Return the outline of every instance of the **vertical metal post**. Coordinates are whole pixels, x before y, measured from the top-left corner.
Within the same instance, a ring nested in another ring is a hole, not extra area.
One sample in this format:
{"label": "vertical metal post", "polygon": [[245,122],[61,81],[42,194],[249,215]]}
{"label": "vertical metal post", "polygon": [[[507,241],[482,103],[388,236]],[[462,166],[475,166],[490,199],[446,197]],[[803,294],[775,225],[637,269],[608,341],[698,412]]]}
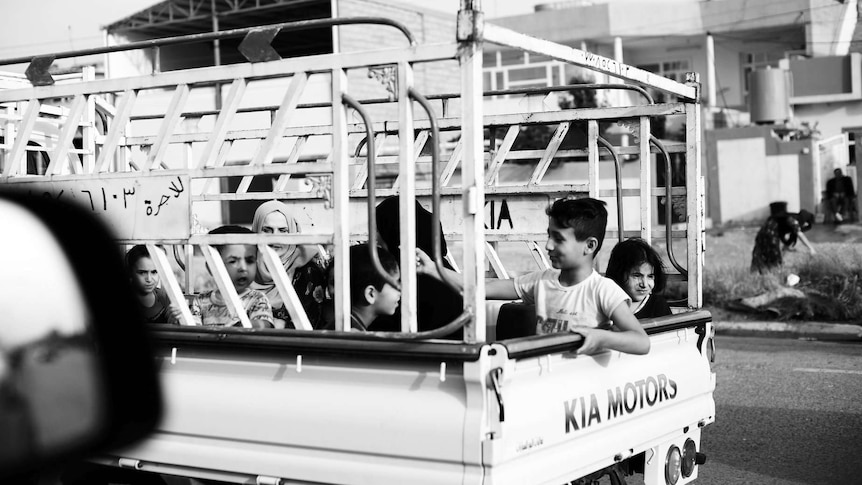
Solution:
{"label": "vertical metal post", "polygon": [[[219,24],[216,5],[216,0],[211,0],[211,10],[212,30],[214,33],[219,31]],[[221,92],[221,83],[216,82],[214,86],[214,102],[216,110],[220,110],[222,105]],[[221,66],[220,49],[220,39],[213,39],[213,46],[214,66]]]}
{"label": "vertical metal post", "polygon": [[[190,244],[186,244],[183,246],[185,253],[186,268],[185,271],[185,290],[186,294],[195,294],[194,285],[194,270],[195,266],[194,257],[194,246]],[[192,227],[193,220],[192,220],[189,227]]]}
{"label": "vertical metal post", "polygon": [[[332,26],[332,37],[333,53],[340,53],[340,38],[339,31],[337,26]],[[331,18],[336,18],[339,16],[338,9],[338,0],[330,0],[331,10]]]}
{"label": "vertical metal post", "polygon": [[462,0],[459,14],[457,31],[460,48],[458,56],[461,68],[462,118],[461,124],[463,147],[462,174],[462,190],[464,217],[464,251],[463,255],[464,295],[465,308],[473,310],[473,319],[468,321],[464,329],[464,340],[468,342],[485,342],[485,286],[483,269],[485,265],[484,245],[484,155],[482,106],[483,102],[482,51],[482,14],[476,2],[469,0]]}
{"label": "vertical metal post", "polygon": [[[687,233],[688,306],[694,308],[700,308],[702,304],[702,282],[703,254],[705,241],[704,212],[704,185],[701,173],[701,104],[695,103],[685,103],[686,109],[686,199]],[[686,73],[686,84],[696,86],[696,100],[700,95],[700,81],[698,73]],[[671,199],[668,193],[667,201],[671,204]]]}
{"label": "vertical metal post", "polygon": [[[401,329],[405,332],[417,332],[416,257],[416,229],[415,186],[416,172],[414,160],[414,121],[413,102],[408,92],[413,84],[413,68],[406,62],[399,62],[397,67],[398,71],[397,81],[399,120],[399,168],[400,256],[401,278]],[[368,186],[369,191],[376,188]],[[435,138],[434,143],[439,143]]]}
{"label": "vertical metal post", "polygon": [[652,209],[654,198],[652,194],[652,159],[650,151],[650,119],[646,116],[641,116],[639,122],[639,132],[638,136],[639,142],[640,176],[640,237],[652,245]]}
{"label": "vertical metal post", "polygon": [[[93,173],[96,159],[96,143],[95,139],[96,131],[96,113],[95,96],[88,96],[85,109],[83,116],[82,137],[82,147],[84,152],[81,157],[84,173]],[[83,68],[83,82],[95,80],[95,67],[91,66],[87,66]]]}
{"label": "vertical metal post", "polygon": [[335,316],[335,329],[346,331],[350,330],[350,290],[349,257],[350,235],[349,226],[346,222],[349,209],[349,175],[348,171],[349,155],[348,151],[347,114],[346,108],[342,101],[342,93],[347,92],[347,76],[343,69],[335,68],[332,72],[332,146],[333,180],[332,205],[335,219],[333,239],[334,248]]}
{"label": "vertical metal post", "polygon": [[[614,39],[614,59],[617,63],[622,64],[624,63],[622,38],[617,35]],[[616,90],[613,95],[616,106],[622,106],[623,104],[624,94],[622,90]],[[621,146],[627,146],[627,135],[622,134]],[[623,83],[622,80],[617,79],[615,82],[619,83]]]}
{"label": "vertical metal post", "polygon": [[590,197],[597,198],[599,193],[599,155],[597,139],[598,137],[598,122],[595,120],[588,120],[588,192]]}
{"label": "vertical metal post", "polygon": [[152,62],[152,74],[156,74],[161,72],[160,57],[160,46],[156,46],[152,48],[153,61]]}

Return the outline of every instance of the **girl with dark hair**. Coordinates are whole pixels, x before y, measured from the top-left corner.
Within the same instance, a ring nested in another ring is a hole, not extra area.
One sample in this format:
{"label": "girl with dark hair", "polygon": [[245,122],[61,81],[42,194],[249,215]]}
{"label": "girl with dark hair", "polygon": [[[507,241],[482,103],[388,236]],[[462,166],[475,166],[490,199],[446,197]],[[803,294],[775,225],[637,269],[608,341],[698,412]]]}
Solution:
{"label": "girl with dark hair", "polygon": [[132,288],[139,303],[142,315],[146,323],[177,323],[176,312],[171,307],[170,300],[165,290],[159,287],[160,279],[155,265],[145,245],[136,245],[127,252],[125,258],[126,267],[129,273]]}
{"label": "girl with dark hair", "polygon": [[660,295],[656,294],[664,289],[666,282],[666,275],[660,256],[645,240],[637,238],[631,238],[615,245],[611,253],[605,276],[613,280],[627,293],[631,300],[630,307],[636,318],[651,318],[665,316],[672,313],[665,299]]}

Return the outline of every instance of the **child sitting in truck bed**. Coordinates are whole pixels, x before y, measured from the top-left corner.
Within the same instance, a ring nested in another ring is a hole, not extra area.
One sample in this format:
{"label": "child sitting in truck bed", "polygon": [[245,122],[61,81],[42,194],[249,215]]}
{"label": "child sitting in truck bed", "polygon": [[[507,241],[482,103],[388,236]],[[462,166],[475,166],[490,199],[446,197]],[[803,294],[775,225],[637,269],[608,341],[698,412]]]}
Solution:
{"label": "child sitting in truck bed", "polygon": [[[590,198],[557,200],[547,211],[549,218],[547,250],[554,269],[536,272],[509,279],[491,279],[486,281],[486,296],[490,299],[520,299],[536,306],[536,333],[541,335],[561,331],[571,331],[585,337],[578,353],[591,354],[604,348],[634,354],[644,354],[649,351],[650,341],[629,308],[630,299],[616,283],[600,275],[594,268],[594,258],[600,249],[605,236],[607,212],[602,201]],[[424,252],[417,251],[417,271],[438,276],[435,265]],[[457,280],[457,276],[453,271],[450,280]]]}
{"label": "child sitting in truck bed", "polygon": [[[254,245],[233,244],[215,246],[219,252],[227,270],[227,272],[253,327],[258,328],[273,328],[273,317],[270,303],[262,292],[250,288],[251,283],[254,279],[257,269],[256,261],[257,249]],[[239,318],[230,314],[224,298],[217,289],[199,294],[192,303],[191,312],[197,324],[210,325],[231,326],[239,323]],[[251,230],[240,226],[228,225],[214,229],[208,234],[253,234]]]}
{"label": "child sitting in truck bed", "polygon": [[[394,314],[400,303],[400,291],[389,284],[376,270],[372,261],[368,244],[358,244],[350,247],[349,252],[350,261],[349,268],[350,275],[351,329],[359,331],[368,331],[368,327],[378,316]],[[376,251],[382,267],[395,281],[400,281],[400,271],[395,257],[385,249],[378,247]],[[328,323],[324,330],[334,330],[334,320]]]}
{"label": "child sitting in truck bed", "polygon": [[631,238],[617,244],[612,250],[606,271],[605,276],[615,281],[629,296],[631,300],[630,308],[636,318],[653,318],[671,315],[672,311],[664,297],[659,294],[664,288],[666,283],[666,275],[661,258],[657,252],[645,240],[638,238]]}
{"label": "child sitting in truck bed", "polygon": [[145,245],[135,245],[127,252],[125,258],[126,267],[130,277],[131,285],[140,306],[141,313],[146,323],[165,323],[172,322],[170,300],[166,292],[158,286],[160,281],[159,274]]}

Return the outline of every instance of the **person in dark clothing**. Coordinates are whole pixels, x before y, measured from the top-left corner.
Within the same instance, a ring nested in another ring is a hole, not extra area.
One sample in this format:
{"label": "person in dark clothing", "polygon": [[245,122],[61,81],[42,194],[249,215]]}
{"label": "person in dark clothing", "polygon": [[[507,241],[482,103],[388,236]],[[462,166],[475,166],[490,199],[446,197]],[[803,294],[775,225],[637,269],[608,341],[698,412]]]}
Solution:
{"label": "person in dark clothing", "polygon": [[855,191],[851,177],[844,175],[841,169],[837,168],[834,171],[834,177],[828,180],[826,186],[826,195],[829,208],[832,213],[835,222],[843,222],[844,217],[843,214],[852,210],[852,206],[855,201]]}
{"label": "person in dark clothing", "polygon": [[[457,318],[463,310],[463,300],[460,294],[444,283],[428,275],[417,274],[417,325],[419,331],[431,330],[444,326]],[[398,257],[400,246],[399,196],[393,196],[382,201],[376,208],[376,214],[378,226],[379,244]],[[433,226],[432,214],[417,202],[415,203],[416,217],[416,246],[429,254],[433,254],[432,230]],[[391,316],[382,315],[368,328],[372,331],[401,331],[401,313],[400,308]],[[447,253],[447,246],[441,229],[440,247],[442,256]],[[458,330],[445,338],[462,339],[463,330]],[[452,268],[444,259],[443,265],[452,270]]]}
{"label": "person in dark clothing", "polygon": [[751,272],[765,273],[783,264],[783,250],[793,248],[798,240],[802,241],[812,255],[817,253],[803,233],[812,227],[813,216],[810,212],[803,210],[798,213],[789,213],[782,211],[775,213],[766,220],[756,235],[754,248],[752,254]]}
{"label": "person in dark clothing", "polygon": [[605,275],[616,282],[631,298],[630,307],[636,318],[654,318],[668,315],[672,313],[668,304],[664,297],[659,294],[664,288],[666,283],[666,274],[660,256],[647,242],[639,238],[631,238],[617,244],[612,250]]}

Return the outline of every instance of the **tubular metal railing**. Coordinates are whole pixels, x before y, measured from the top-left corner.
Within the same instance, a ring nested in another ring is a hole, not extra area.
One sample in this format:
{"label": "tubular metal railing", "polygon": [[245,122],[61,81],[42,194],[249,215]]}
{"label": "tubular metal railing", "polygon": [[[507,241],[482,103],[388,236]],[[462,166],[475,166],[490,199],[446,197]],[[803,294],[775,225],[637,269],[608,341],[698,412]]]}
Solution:
{"label": "tubular metal railing", "polygon": [[672,242],[672,215],[672,170],[670,156],[663,145],[654,135],[650,135],[650,143],[658,148],[665,160],[665,195],[666,199],[665,208],[665,220],[667,253],[671,263],[680,273],[683,277],[687,277],[688,271],[679,264],[676,260]]}
{"label": "tubular metal railing", "polygon": [[42,62],[40,68],[47,72],[52,62],[57,59],[112,53],[142,49],[155,49],[154,66],[160,65],[158,48],[165,46],[199,42],[204,42],[243,36],[262,31],[275,31],[275,35],[282,31],[308,30],[314,28],[362,24],[371,24],[391,26],[402,32],[412,46],[416,45],[415,37],[404,24],[394,20],[381,17],[346,17],[342,18],[316,19],[272,24],[261,26],[232,29],[218,32],[210,32],[132,42],[127,44],[69,51],[65,51],[48,55],[26,56],[4,59],[0,59],[0,65]]}
{"label": "tubular metal railing", "polygon": [[[368,183],[367,200],[369,252],[372,263],[378,274],[389,284],[400,291],[401,287],[400,283],[383,268],[377,252],[377,238],[376,199],[375,191],[376,183],[375,163],[376,157],[374,143],[368,143],[366,156]],[[362,118],[366,128],[366,138],[374,140],[373,124],[367,112],[362,105],[345,93],[341,93],[344,104],[354,109]]]}

